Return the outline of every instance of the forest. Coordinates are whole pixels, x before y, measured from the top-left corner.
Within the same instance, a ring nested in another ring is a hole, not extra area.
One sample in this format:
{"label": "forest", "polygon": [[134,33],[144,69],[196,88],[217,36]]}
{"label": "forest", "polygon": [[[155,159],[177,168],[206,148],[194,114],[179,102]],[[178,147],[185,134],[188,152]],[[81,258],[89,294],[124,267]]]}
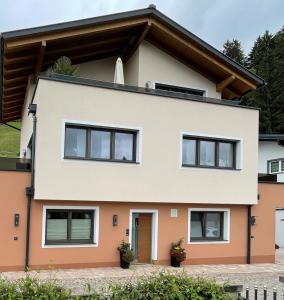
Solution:
{"label": "forest", "polygon": [[222,52],[265,80],[265,84],[257,89],[243,96],[240,100],[241,104],[260,108],[260,120],[259,129],[260,133],[284,133],[284,25],[277,33],[273,34],[268,31],[265,32],[256,39],[252,48],[247,55],[244,53],[241,42],[236,39],[225,41]]}

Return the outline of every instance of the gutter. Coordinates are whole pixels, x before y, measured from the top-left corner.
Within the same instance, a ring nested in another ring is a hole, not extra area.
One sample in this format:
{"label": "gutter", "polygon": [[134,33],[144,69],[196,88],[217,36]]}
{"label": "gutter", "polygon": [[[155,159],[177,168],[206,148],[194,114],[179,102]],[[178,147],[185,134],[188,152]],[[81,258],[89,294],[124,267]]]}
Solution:
{"label": "gutter", "polygon": [[29,114],[31,113],[33,116],[33,125],[32,144],[31,165],[31,183],[30,187],[26,187],[27,205],[27,213],[26,228],[26,232],[25,263],[25,271],[29,271],[30,250],[30,233],[31,213],[32,199],[34,199],[34,192],[35,170],[35,155],[36,133],[36,123],[37,125],[36,108],[37,108],[36,104],[31,104],[29,107]]}
{"label": "gutter", "polygon": [[251,264],[251,237],[252,239],[251,232],[251,211],[252,205],[248,205],[247,210],[247,255],[246,262],[247,264]]}

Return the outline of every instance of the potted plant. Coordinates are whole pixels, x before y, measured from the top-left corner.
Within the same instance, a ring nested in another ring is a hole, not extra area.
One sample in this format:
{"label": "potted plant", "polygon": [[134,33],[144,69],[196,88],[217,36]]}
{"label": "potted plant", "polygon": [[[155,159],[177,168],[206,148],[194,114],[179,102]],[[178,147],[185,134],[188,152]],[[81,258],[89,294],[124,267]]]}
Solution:
{"label": "potted plant", "polygon": [[183,241],[181,238],[180,240],[176,242],[171,244],[170,252],[171,262],[171,266],[176,267],[180,267],[180,263],[186,259],[186,254],[185,249],[181,247],[182,241]]}
{"label": "potted plant", "polygon": [[134,260],[134,256],[132,251],[130,247],[130,244],[123,241],[122,240],[120,247],[119,245],[118,250],[120,253],[120,267],[124,269],[128,269],[130,265],[130,263]]}

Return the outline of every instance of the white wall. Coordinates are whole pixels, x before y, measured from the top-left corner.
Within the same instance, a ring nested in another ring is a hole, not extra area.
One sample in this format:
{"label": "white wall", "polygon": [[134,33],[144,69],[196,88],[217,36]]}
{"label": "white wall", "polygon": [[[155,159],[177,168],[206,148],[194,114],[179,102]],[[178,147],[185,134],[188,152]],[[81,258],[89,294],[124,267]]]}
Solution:
{"label": "white wall", "polygon": [[115,64],[117,57],[112,57],[104,59],[103,59],[84,63],[80,64],[78,70],[78,74],[76,74],[80,77],[102,81],[109,82],[113,82],[114,78]]}
{"label": "white wall", "polygon": [[[206,90],[206,96],[216,98],[221,98],[221,93],[216,93],[216,85],[195,71],[189,68],[177,60],[151,44],[145,41],[144,40],[129,60],[124,66],[125,84],[130,85],[145,87],[147,81],[157,82],[176,85],[198,89]],[[102,81],[113,82],[114,76],[116,57],[112,57],[108,58],[79,64],[78,75],[80,77]],[[33,93],[35,85],[32,84],[28,86],[27,96],[23,107],[22,118],[22,128],[20,148],[21,157],[23,152],[26,148],[32,133],[32,121],[31,117],[27,117],[28,109]]]}
{"label": "white wall", "polygon": [[146,82],[149,81],[157,82],[198,89],[205,90],[207,97],[217,98],[221,98],[221,93],[216,92],[216,84],[192,69],[183,64],[174,58],[163,51],[154,46],[148,42],[143,42],[139,48],[139,86],[145,87]]}
{"label": "white wall", "polygon": [[275,213],[276,218],[276,222],[275,227],[276,225],[276,230],[275,235],[276,233],[275,240],[276,243],[279,247],[284,248],[284,210],[276,210],[276,215]]}
{"label": "white wall", "polygon": [[[46,80],[40,79],[35,98],[38,104],[38,119],[36,152],[35,199],[138,202],[198,203],[255,204],[257,200],[257,176],[258,110],[234,107],[148,95]],[[111,126],[121,126],[125,128],[140,128],[142,133],[141,140],[141,147],[140,164],[115,163],[90,161],[68,160],[63,158],[64,148],[64,121],[95,124],[103,124]],[[181,132],[211,136],[239,139],[243,141],[242,154],[242,170],[229,170],[181,167]]]}
{"label": "white wall", "polygon": [[27,147],[30,140],[32,134],[33,126],[32,117],[28,115],[28,109],[29,105],[31,102],[32,98],[35,88],[35,83],[29,83],[27,87],[27,91],[22,111],[21,121],[21,125],[20,146],[20,157],[24,157],[24,152],[26,152],[26,158],[30,158],[30,154]]}
{"label": "white wall", "polygon": [[276,141],[259,141],[259,146],[258,165],[258,173],[261,173],[266,174],[268,170],[267,169],[267,161],[273,159],[275,159],[284,158],[284,147],[279,145]]}

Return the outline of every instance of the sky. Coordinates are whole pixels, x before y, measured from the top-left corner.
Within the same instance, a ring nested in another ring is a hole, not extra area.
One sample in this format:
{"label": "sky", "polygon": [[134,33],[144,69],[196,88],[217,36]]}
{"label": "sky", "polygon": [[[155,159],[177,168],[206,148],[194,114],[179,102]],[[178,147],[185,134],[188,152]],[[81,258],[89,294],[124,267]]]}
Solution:
{"label": "sky", "polygon": [[256,38],[267,30],[275,34],[284,24],[284,0],[147,0],[149,1],[141,0],[0,0],[0,32],[32,27],[74,20],[142,8],[146,8],[151,3],[156,5],[157,9],[187,29],[221,51],[224,41],[236,38],[240,40],[246,53],[251,49]]}

